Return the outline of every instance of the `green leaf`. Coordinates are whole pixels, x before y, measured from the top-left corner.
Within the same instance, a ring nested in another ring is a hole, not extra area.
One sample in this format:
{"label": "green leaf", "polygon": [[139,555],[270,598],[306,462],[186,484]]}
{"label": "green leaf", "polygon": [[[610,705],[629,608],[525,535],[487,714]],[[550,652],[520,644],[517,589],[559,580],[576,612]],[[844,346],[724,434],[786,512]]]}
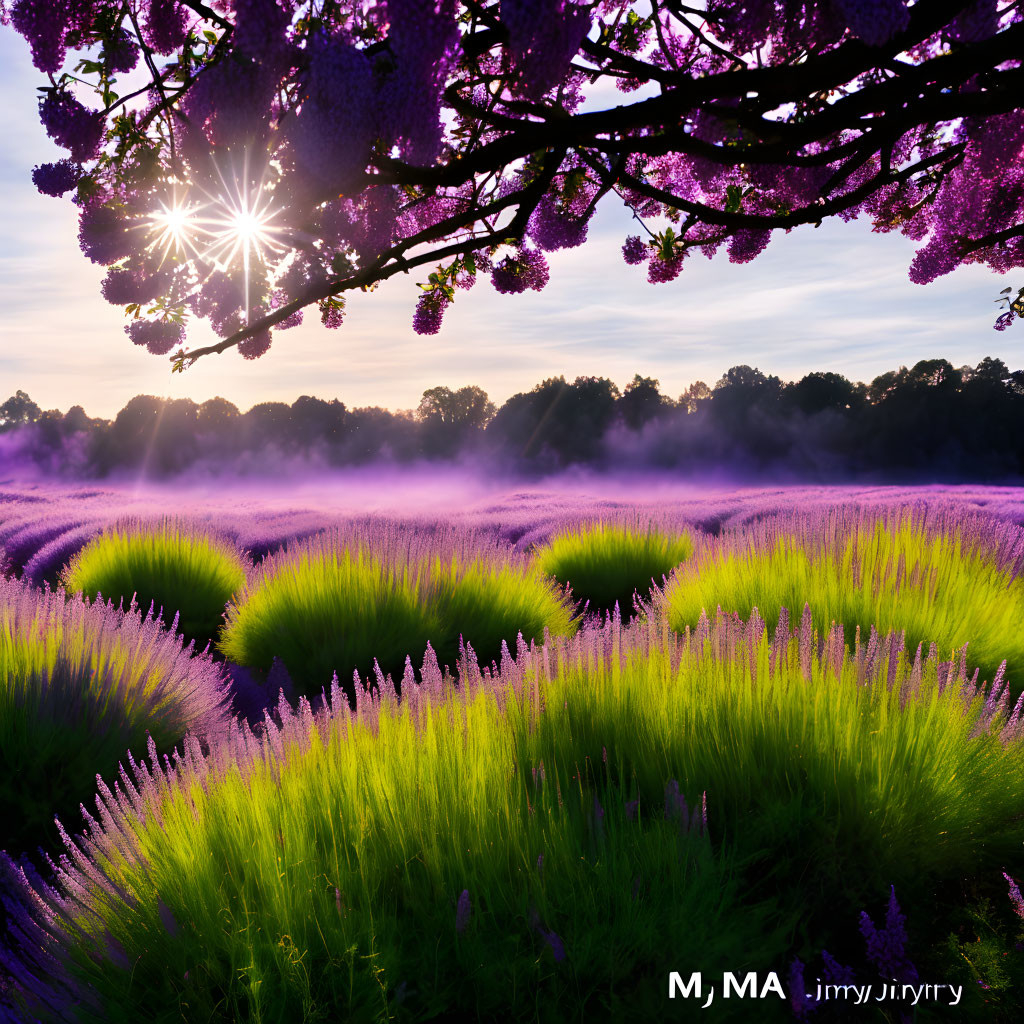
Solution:
{"label": "green leaf", "polygon": [[724,212],[729,213],[735,213],[739,212],[744,194],[741,186],[733,184],[728,186],[726,193],[726,202],[724,208]]}

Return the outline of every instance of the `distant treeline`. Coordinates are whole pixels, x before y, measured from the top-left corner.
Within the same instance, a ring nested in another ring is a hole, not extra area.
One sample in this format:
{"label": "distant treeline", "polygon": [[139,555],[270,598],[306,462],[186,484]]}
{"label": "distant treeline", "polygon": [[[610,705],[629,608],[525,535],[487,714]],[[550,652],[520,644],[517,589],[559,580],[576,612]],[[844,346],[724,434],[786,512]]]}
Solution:
{"label": "distant treeline", "polygon": [[986,358],[973,369],[936,358],[888,372],[865,385],[831,372],[815,372],[788,383],[745,365],[733,367],[712,387],[698,380],[676,399],[662,394],[658,380],[637,375],[622,391],[606,377],[551,378],[495,407],[479,387],[429,389],[415,411],[391,412],[381,408],[347,408],[342,402],[303,396],[291,404],[266,401],[244,412],[220,397],[201,403],[144,396],[133,397],[112,421],[90,418],[81,407],[44,412],[21,390],[0,407],[0,460],[12,467],[19,459],[53,474],[99,478],[124,471],[157,477],[179,474],[194,468],[256,473],[302,459],[319,466],[349,466],[381,461],[476,460],[500,470],[540,474],[579,465],[599,469],[668,469],[696,476],[728,475],[761,480],[838,480],[851,479],[1015,482],[1024,477],[1024,370],[1010,371],[1000,359]]}

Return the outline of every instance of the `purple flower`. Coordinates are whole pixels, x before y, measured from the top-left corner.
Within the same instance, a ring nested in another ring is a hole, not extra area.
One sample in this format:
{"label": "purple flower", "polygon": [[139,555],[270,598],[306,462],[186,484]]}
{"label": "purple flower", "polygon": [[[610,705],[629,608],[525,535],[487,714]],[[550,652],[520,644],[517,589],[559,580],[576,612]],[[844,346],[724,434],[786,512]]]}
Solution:
{"label": "purple flower", "polygon": [[444,312],[449,304],[449,300],[443,292],[436,291],[423,293],[419,300],[413,318],[413,331],[420,335],[436,335],[440,331]]}
{"label": "purple flower", "polygon": [[173,938],[178,933],[179,927],[170,908],[164,903],[162,899],[158,899],[158,913],[162,924],[166,932]]}
{"label": "purple flower", "polygon": [[99,203],[91,203],[81,210],[79,225],[79,238],[80,246],[87,257],[94,262],[103,265],[108,265],[132,254],[133,246],[126,220],[116,211]]}
{"label": "purple flower", "polygon": [[684,256],[682,254],[666,261],[657,255],[649,262],[648,281],[653,284],[670,282],[680,275],[684,260]]}
{"label": "purple flower", "polygon": [[140,51],[135,39],[124,29],[120,29],[111,43],[107,45],[105,52],[111,71],[117,73],[127,73],[133,70],[138,62]]}
{"label": "purple flower", "polygon": [[174,0],[151,0],[147,18],[143,28],[143,33],[148,44],[155,52],[164,55],[172,53],[182,45],[187,35],[187,12]]}
{"label": "purple flower", "polygon": [[315,36],[308,43],[309,63],[304,78],[304,85],[307,96],[290,129],[297,163],[302,172],[324,185],[343,191],[365,170],[374,140],[378,134],[378,103],[372,62],[363,51],[341,37]]}
{"label": "purple flower", "polygon": [[79,164],[95,158],[98,154],[103,140],[104,128],[104,118],[100,112],[90,110],[68,93],[52,90],[46,93],[39,106],[39,116],[49,136],[59,145],[70,150],[72,159]]}
{"label": "purple flower", "polygon": [[866,955],[879,971],[882,977],[894,977],[898,980],[909,983],[917,980],[917,970],[906,957],[905,949],[907,941],[906,922],[895,896],[894,886],[891,889],[884,928],[878,930],[865,910],[860,916],[860,929],[867,946]]}
{"label": "purple flower", "polygon": [[728,253],[730,262],[741,264],[752,261],[765,249],[769,242],[771,233],[768,229],[761,230],[755,229],[741,229],[734,234],[730,240],[728,248]]}
{"label": "purple flower", "polygon": [[61,196],[76,186],[82,175],[82,170],[79,165],[68,159],[63,159],[55,163],[47,163],[37,166],[32,173],[32,180],[40,193],[55,197]]}
{"label": "purple flower", "polygon": [[34,66],[44,73],[55,74],[62,68],[66,52],[64,38],[69,25],[69,13],[62,3],[41,3],[36,0],[18,0],[10,7],[10,19],[13,27],[30,43]]}
{"label": "purple flower", "polygon": [[150,301],[160,294],[167,284],[166,274],[155,274],[147,277],[135,271],[125,269],[115,268],[109,270],[101,286],[104,299],[115,305],[126,305],[130,303],[141,303]]}
{"label": "purple flower", "polygon": [[1016,316],[1013,312],[1009,310],[999,315],[994,325],[994,329],[1001,332],[1006,330],[1012,323]]}
{"label": "purple flower", "polygon": [[184,344],[184,329],[181,325],[166,321],[155,321],[137,320],[124,329],[134,344],[146,347],[152,354],[161,355],[168,353],[177,345]]}
{"label": "purple flower", "polygon": [[681,793],[678,781],[673,779],[665,786],[665,819],[670,820],[676,820],[680,822],[685,831],[688,826],[689,811],[685,798]]}
{"label": "purple flower", "polygon": [[1009,897],[1018,916],[1024,919],[1024,899],[1017,884],[1011,876],[1004,871],[1003,876],[1009,884]]}
{"label": "purple flower", "polygon": [[588,228],[587,222],[584,218],[561,212],[554,201],[549,197],[544,197],[538,204],[531,218],[529,230],[530,236],[542,250],[549,251],[578,247],[586,241]]}
{"label": "purple flower", "polygon": [[554,958],[556,962],[564,961],[566,957],[566,953],[562,939],[553,931],[548,931],[540,928],[541,936],[551,949]]}
{"label": "purple flower", "polygon": [[456,922],[455,926],[458,933],[463,933],[466,929],[469,923],[472,909],[470,897],[468,890],[464,889],[459,896],[456,909]]}
{"label": "purple flower", "polygon": [[788,982],[791,1007],[795,1016],[801,1018],[812,1009],[816,1008],[816,1001],[807,995],[804,974],[804,964],[797,958],[792,961],[788,974]]}
{"label": "purple flower", "polygon": [[905,29],[909,23],[910,13],[902,0],[832,0],[838,12],[846,20],[852,32],[870,46],[881,46],[897,33]]}
{"label": "purple flower", "polygon": [[271,347],[272,335],[270,329],[264,329],[248,338],[242,340],[238,345],[239,352],[245,359],[256,359],[263,355]]}
{"label": "purple flower", "polygon": [[509,33],[509,50],[514,57],[518,75],[517,90],[533,98],[540,97],[561,80],[566,65],[578,50],[590,28],[591,16],[588,7],[565,0],[500,0],[500,16]]}
{"label": "purple flower", "polygon": [[625,241],[622,247],[622,253],[625,262],[630,265],[637,265],[646,261],[650,255],[650,249],[639,236],[628,236]]}
{"label": "purple flower", "polygon": [[855,983],[855,974],[852,968],[839,964],[826,950],[822,950],[822,958],[825,966],[824,971],[826,983],[834,985],[848,985]]}
{"label": "purple flower", "polygon": [[549,270],[547,262],[542,253],[523,247],[518,252],[515,257],[507,257],[494,266],[491,276],[493,286],[499,292],[507,294],[521,293],[529,289],[542,290],[549,281]]}

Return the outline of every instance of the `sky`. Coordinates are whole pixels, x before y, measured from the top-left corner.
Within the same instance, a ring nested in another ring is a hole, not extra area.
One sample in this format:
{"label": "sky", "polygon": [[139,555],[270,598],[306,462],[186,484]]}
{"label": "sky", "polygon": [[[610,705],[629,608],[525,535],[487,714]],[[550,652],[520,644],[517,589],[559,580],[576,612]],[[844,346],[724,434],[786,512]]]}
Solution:
{"label": "sky", "polygon": [[[675,398],[697,379],[712,384],[732,365],[747,364],[792,381],[813,370],[830,370],[866,383],[882,372],[928,358],[945,358],[958,367],[992,355],[1019,369],[1017,331],[993,332],[997,292],[1012,282],[978,266],[965,267],[925,287],[910,283],[906,272],[917,246],[899,235],[872,235],[868,221],[810,226],[775,235],[766,252],[751,264],[732,265],[723,251],[712,260],[692,255],[679,278],[668,284],[648,285],[645,268],[626,266],[621,257],[621,241],[636,230],[627,211],[613,199],[596,213],[584,248],[548,254],[552,280],[544,291],[502,296],[482,276],[471,292],[459,292],[438,336],[417,336],[410,324],[425,269],[387,281],[374,293],[351,295],[343,328],[328,332],[312,309],[303,327],[276,334],[271,350],[257,361],[244,360],[234,352],[204,358],[183,374],[171,374],[169,361],[138,348],[123,334],[124,313],[101,298],[100,282],[106,270],[88,261],[78,248],[76,212],[70,200],[41,196],[30,181],[32,166],[67,155],[48,139],[37,117],[36,89],[46,81],[31,65],[28,46],[11,28],[0,27],[0,361],[0,401],[20,388],[45,409],[82,405],[91,416],[111,417],[137,393],[203,401],[221,395],[244,410],[261,401],[292,401],[301,394],[340,399],[349,407],[415,408],[427,387],[480,385],[497,404],[551,376],[606,376],[622,387],[637,373],[659,379],[664,393]],[[188,348],[216,340],[205,323],[190,324]]]}

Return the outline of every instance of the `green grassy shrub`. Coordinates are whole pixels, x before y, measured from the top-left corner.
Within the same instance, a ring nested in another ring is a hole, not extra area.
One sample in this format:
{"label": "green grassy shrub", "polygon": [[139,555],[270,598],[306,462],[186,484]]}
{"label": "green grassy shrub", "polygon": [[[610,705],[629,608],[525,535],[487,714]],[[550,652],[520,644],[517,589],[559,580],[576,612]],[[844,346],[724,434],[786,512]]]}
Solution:
{"label": "green grassy shrub", "polygon": [[979,667],[983,678],[992,679],[1003,659],[1008,661],[1007,676],[1017,694],[1024,684],[1024,578],[1015,578],[977,538],[955,529],[935,533],[904,515],[817,537],[815,527],[779,525],[754,542],[740,535],[703,551],[696,559],[682,565],[665,591],[664,608],[669,623],[677,632],[696,624],[703,610],[713,616],[717,607],[745,618],[755,606],[769,623],[775,623],[783,606],[795,617],[809,604],[815,629],[824,630],[833,622],[843,624],[847,642],[853,644],[858,627],[865,643],[872,625],[881,633],[904,630],[908,648],[935,643],[946,657],[968,643],[968,664]]}
{"label": "green grassy shrub", "polygon": [[541,572],[554,577],[562,586],[569,585],[576,600],[589,602],[589,611],[607,613],[617,604],[623,617],[628,620],[632,614],[635,593],[645,599],[653,584],[657,585],[693,552],[693,541],[689,534],[669,534],[650,524],[645,527],[600,522],[562,530],[536,552],[536,560]]}
{"label": "green grassy shrub", "polygon": [[576,627],[567,601],[557,588],[524,563],[506,562],[493,552],[449,551],[443,556],[430,554],[425,544],[403,543],[396,537],[372,540],[335,534],[312,538],[266,560],[229,607],[220,649],[231,662],[267,671],[276,655],[283,661],[299,693],[315,694],[329,685],[335,671],[343,686],[350,686],[354,670],[371,679],[375,659],[382,671],[400,680],[407,656],[419,663],[429,642],[442,665],[456,666],[460,635],[484,663],[500,658],[503,640],[513,651],[520,631],[526,641],[541,640],[546,629],[553,635],[566,635]]}
{"label": "green grassy shrub", "polygon": [[[851,658],[840,633],[772,644],[760,620],[749,627],[725,617],[681,642],[607,628],[524,660],[494,685],[474,677],[436,702],[415,697],[352,715],[336,690],[331,713],[314,719],[304,706],[259,741],[241,735],[214,757],[188,751],[176,778],[144,769],[137,780],[138,800],[109,800],[110,825],[91,830],[89,860],[61,885],[83,887],[77,903],[22,886],[22,898],[57,939],[70,993],[93,999],[102,1019],[171,1021],[184,1013],[208,1021],[419,1020],[437,1016],[506,1020],[647,1019],[664,1005],[667,970],[779,970],[793,940],[840,952],[844,936],[856,935],[857,910],[894,884],[913,923],[913,894],[933,902],[955,877],[994,872],[1019,849],[1024,763],[1020,722],[989,713],[932,659],[912,665],[901,652]],[[674,781],[695,807],[706,790],[710,847],[694,816],[680,811]],[[749,1004],[739,1002],[722,1006],[723,1019],[749,1020]],[[767,1002],[758,1006],[759,1021],[790,1013]],[[23,955],[26,971],[45,953],[30,942]]]}
{"label": "green grassy shrub", "polygon": [[214,733],[225,726],[227,697],[222,673],[207,657],[189,658],[178,639],[162,629],[159,622],[132,611],[124,615],[110,605],[88,605],[77,599],[66,600],[63,592],[41,593],[12,581],[0,581],[0,848],[14,853],[42,843],[54,848],[57,838],[54,814],[70,821],[83,801],[91,805],[98,773],[110,779],[128,750],[145,750],[148,733],[163,751],[182,738],[188,730]]}
{"label": "green grassy shrub", "polygon": [[221,627],[226,604],[245,581],[246,568],[241,555],[231,543],[195,526],[166,520],[157,524],[134,523],[117,525],[90,541],[73,559],[61,577],[65,590],[95,599],[96,595],[127,605],[134,597],[143,610],[154,604],[168,627],[178,614],[178,630],[200,650],[215,639]]}
{"label": "green grassy shrub", "polygon": [[893,665],[893,686],[886,684],[891,660],[883,644],[871,654],[862,647],[856,659],[845,649],[840,628],[829,632],[819,656],[813,634],[773,646],[757,620],[750,635],[731,636],[722,624],[700,654],[699,630],[679,652],[659,648],[627,659],[625,667],[594,667],[583,658],[565,665],[530,741],[529,756],[554,757],[565,743],[597,760],[604,749],[623,758],[620,778],[631,778],[655,801],[667,770],[689,791],[704,790],[725,834],[754,866],[751,896],[790,889],[789,899],[803,903],[802,916],[822,907],[830,915],[848,901],[850,911],[893,883],[905,896],[940,878],[948,880],[976,870],[994,870],[1021,840],[1019,810],[1024,794],[1024,746],[976,725],[982,698],[968,703],[935,658],[914,665],[902,648]]}

